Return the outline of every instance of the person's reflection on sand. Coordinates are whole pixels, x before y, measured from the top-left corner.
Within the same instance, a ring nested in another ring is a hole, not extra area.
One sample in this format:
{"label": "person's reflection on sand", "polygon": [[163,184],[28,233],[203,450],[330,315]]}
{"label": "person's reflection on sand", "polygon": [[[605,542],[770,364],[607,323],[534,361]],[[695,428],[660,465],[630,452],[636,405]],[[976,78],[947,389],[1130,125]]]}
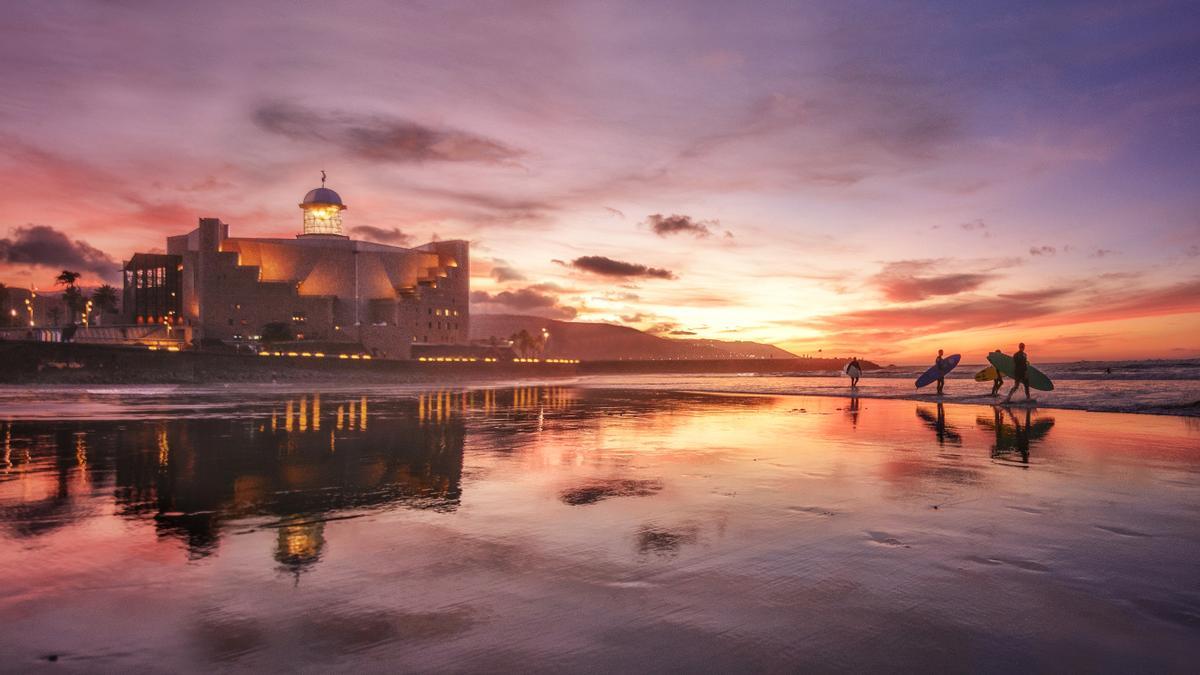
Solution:
{"label": "person's reflection on sand", "polygon": [[981,416],[977,418],[977,423],[980,427],[991,428],[996,436],[991,451],[991,457],[996,460],[1018,463],[1026,467],[1029,463],[1031,445],[1035,445],[1046,436],[1055,423],[1054,418],[1043,418],[1033,422],[1032,417],[1032,408],[1025,408],[1024,422],[1020,421],[1016,413],[1010,408],[1003,408],[999,406],[993,408],[993,415],[991,420]]}
{"label": "person's reflection on sand", "polygon": [[936,434],[939,445],[945,445],[947,441],[954,445],[961,445],[962,437],[953,427],[946,424],[944,407],[944,403],[938,402],[936,408],[936,414],[919,405],[916,409],[917,416],[925,422],[926,426],[933,430]]}
{"label": "person's reflection on sand", "polygon": [[856,428],[860,409],[859,397],[855,395],[852,395],[847,406],[843,410],[850,419],[852,424],[852,428]]}

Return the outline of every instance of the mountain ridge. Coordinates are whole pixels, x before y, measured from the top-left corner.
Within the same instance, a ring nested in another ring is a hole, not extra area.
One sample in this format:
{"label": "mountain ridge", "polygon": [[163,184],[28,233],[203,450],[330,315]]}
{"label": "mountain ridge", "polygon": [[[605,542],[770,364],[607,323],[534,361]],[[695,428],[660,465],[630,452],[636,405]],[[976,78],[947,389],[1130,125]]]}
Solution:
{"label": "mountain ridge", "polygon": [[523,330],[536,337],[546,330],[549,334],[544,355],[549,358],[567,357],[594,360],[627,360],[672,359],[701,360],[761,358],[794,359],[798,356],[772,345],[748,341],[726,341],[706,339],[675,339],[656,336],[630,327],[603,323],[571,322],[526,315],[504,314],[473,314],[471,318],[470,336],[472,340],[486,340],[491,337],[503,340]]}

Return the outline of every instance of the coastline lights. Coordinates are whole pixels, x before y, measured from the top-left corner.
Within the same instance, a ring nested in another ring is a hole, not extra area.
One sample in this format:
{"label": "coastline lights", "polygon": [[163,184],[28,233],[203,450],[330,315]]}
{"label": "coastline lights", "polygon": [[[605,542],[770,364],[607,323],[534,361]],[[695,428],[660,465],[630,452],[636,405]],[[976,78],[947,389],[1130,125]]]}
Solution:
{"label": "coastline lights", "polygon": [[[495,357],[426,357],[422,356],[417,359],[419,362],[428,363],[474,363],[478,362],[489,363],[495,363],[500,360]],[[559,364],[576,364],[580,363],[580,359],[568,359],[556,358],[548,359],[526,358],[513,358],[510,362],[517,363],[536,363]]]}
{"label": "coastline lights", "polygon": [[353,354],[341,353],[334,355],[328,355],[323,352],[291,352],[269,351],[266,350],[258,352],[258,356],[292,357],[301,358],[332,358],[335,356],[340,359],[366,360],[370,360],[374,357],[368,354]]}

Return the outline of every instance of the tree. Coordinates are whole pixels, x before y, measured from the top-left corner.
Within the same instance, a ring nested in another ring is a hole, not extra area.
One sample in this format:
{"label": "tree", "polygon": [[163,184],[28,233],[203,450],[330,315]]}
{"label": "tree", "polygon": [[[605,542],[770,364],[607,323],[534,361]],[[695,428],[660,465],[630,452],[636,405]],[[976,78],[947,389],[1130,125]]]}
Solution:
{"label": "tree", "polygon": [[535,346],[535,342],[533,338],[525,328],[520,331],[510,336],[510,340],[514,348],[522,358],[527,357],[529,353]]}
{"label": "tree", "polygon": [[70,320],[74,322],[85,305],[87,298],[78,287],[73,285],[68,287],[63,293],[63,301],[66,303],[71,315]]}
{"label": "tree", "polygon": [[112,285],[104,284],[94,291],[92,298],[95,308],[102,313],[117,313],[119,298],[117,290]]}
{"label": "tree", "polygon": [[75,287],[76,283],[82,274],[64,269],[56,278],[56,285],[63,285],[69,287],[67,288]]}
{"label": "tree", "polygon": [[[55,283],[66,287],[63,294],[63,300],[67,305],[71,316],[70,321],[73,323],[76,317],[82,309],[86,300],[76,284],[81,275],[80,273],[64,269],[56,278]],[[58,318],[54,317],[57,325]]]}

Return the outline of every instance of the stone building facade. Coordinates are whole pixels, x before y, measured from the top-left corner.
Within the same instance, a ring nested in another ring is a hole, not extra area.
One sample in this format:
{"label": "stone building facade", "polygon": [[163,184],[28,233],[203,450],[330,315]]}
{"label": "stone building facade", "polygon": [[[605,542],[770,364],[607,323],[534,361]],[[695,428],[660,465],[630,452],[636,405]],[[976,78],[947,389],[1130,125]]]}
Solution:
{"label": "stone building facade", "polygon": [[[298,340],[357,345],[376,356],[409,359],[413,344],[467,344],[469,331],[469,243],[463,240],[437,241],[410,249],[351,239],[341,233],[340,211],[346,208],[336,193],[324,187],[311,191],[300,205],[305,212],[304,232],[293,239],[230,237],[229,226],[215,218],[201,218],[197,230],[168,238],[166,255],[155,258],[135,256],[126,266],[126,308],[157,307],[162,303],[137,301],[138,292],[167,298],[179,294],[178,316],[128,316],[130,323],[182,322],[192,327],[197,339],[231,341],[253,340],[270,323],[289,325]],[[177,264],[177,275],[131,270],[136,260],[160,262],[159,258]],[[178,288],[136,287],[139,278],[173,283]]]}

